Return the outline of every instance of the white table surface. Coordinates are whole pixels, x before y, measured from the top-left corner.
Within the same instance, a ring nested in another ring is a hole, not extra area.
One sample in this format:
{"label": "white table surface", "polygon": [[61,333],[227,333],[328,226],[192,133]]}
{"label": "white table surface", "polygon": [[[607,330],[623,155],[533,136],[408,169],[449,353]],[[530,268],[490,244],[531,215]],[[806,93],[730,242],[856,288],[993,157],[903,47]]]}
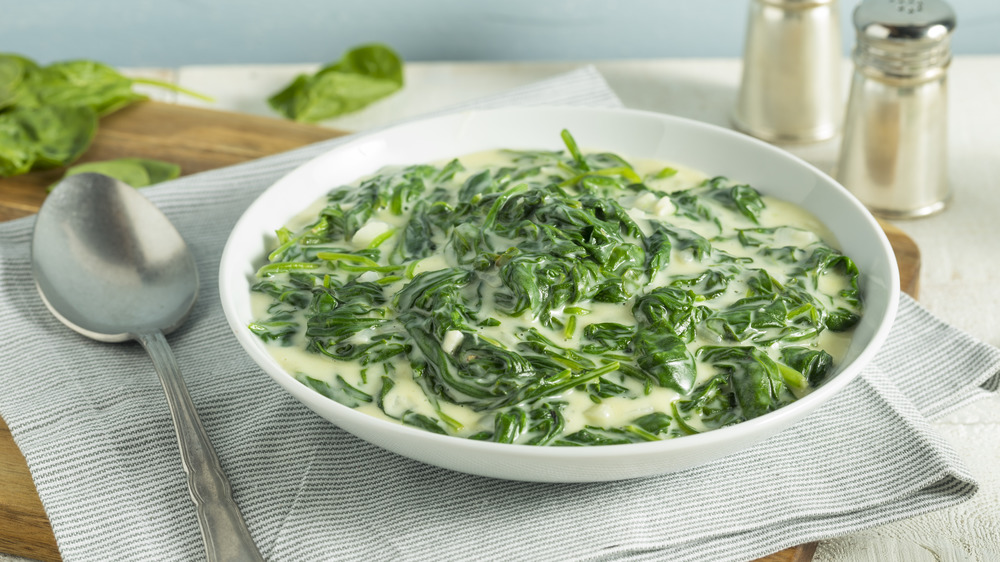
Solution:
{"label": "white table surface", "polygon": [[[894,223],[916,241],[922,252],[919,300],[940,318],[992,345],[1000,346],[1000,239],[1000,98],[1000,56],[957,57],[949,70],[949,163],[954,202],[943,213],[929,218]],[[323,123],[342,130],[358,131],[529,83],[589,64],[595,65],[627,107],[662,112],[727,126],[740,78],[739,59],[672,59],[631,61],[585,61],[578,63],[408,63],[405,72],[405,89],[357,113]],[[1000,561],[1000,418],[1000,396],[970,404],[933,424],[961,456],[982,486],[974,499],[954,507],[822,542],[815,555],[815,562],[846,561]],[[293,65],[200,66],[171,69],[124,69],[127,74],[157,77],[216,98],[212,104],[170,93],[150,92],[158,100],[275,117],[265,99],[300,73],[317,69],[317,64]],[[839,140],[787,149],[828,172],[836,161]],[[849,82],[850,64],[845,61],[845,92]],[[0,562],[19,559],[0,555]]]}

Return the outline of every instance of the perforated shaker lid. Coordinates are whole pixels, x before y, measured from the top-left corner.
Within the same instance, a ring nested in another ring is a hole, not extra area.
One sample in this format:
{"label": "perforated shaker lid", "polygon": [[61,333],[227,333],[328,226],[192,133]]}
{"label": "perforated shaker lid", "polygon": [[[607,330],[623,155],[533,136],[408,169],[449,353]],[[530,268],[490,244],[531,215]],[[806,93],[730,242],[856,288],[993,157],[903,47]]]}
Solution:
{"label": "perforated shaker lid", "polygon": [[854,11],[853,20],[859,39],[877,43],[886,42],[892,43],[905,42],[924,44],[934,44],[946,39],[956,27],[956,14],[949,4],[941,0],[864,0]]}

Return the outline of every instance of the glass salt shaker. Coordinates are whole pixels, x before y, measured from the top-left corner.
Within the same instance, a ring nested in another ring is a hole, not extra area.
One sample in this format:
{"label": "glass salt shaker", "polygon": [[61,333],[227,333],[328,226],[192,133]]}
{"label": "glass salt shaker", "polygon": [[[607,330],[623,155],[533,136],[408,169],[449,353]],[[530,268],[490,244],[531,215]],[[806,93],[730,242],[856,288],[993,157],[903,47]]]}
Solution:
{"label": "glass salt shaker", "polygon": [[739,93],[732,117],[733,125],[741,131],[769,142],[784,143],[816,142],[835,137],[843,118],[843,104],[841,87],[842,59],[839,7],[836,0],[751,0]]}
{"label": "glass salt shaker", "polygon": [[947,70],[951,59],[950,38],[956,24],[956,14],[944,0],[864,0],[854,11],[853,21],[857,32],[857,43],[853,53],[855,66],[836,178],[876,215],[892,219],[921,217],[943,210],[950,197],[947,175]]}

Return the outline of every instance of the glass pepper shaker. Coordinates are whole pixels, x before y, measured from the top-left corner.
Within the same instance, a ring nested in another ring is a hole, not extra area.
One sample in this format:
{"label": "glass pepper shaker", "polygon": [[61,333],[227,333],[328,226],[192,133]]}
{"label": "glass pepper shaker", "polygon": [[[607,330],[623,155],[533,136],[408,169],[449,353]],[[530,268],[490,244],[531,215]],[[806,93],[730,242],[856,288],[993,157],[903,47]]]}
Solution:
{"label": "glass pepper shaker", "polygon": [[950,197],[947,175],[947,71],[951,58],[950,38],[956,24],[956,14],[944,0],[865,0],[855,9],[853,19],[858,38],[853,53],[855,67],[845,121],[841,151],[835,177],[876,215],[892,219],[920,217],[943,210]]}

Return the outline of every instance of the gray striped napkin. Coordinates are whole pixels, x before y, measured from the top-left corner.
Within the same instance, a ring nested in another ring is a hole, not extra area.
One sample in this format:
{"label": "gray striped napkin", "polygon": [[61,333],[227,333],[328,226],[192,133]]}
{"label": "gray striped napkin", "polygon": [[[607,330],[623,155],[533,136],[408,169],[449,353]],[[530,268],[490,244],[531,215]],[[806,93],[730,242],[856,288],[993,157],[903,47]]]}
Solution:
{"label": "gray striped napkin", "polygon": [[[873,365],[830,404],[791,429],[750,450],[684,473],[624,482],[561,485],[509,482],[456,473],[424,465],[378,449],[327,423],[283,392],[246,356],[228,330],[217,296],[217,268],[224,241],[239,215],[262,190],[297,165],[343,141],[335,140],[242,165],[185,178],[144,191],[174,222],[193,248],[202,278],[200,301],[190,318],[169,340],[253,535],[268,560],[645,560],[741,560],[954,504],[974,495],[977,485],[946,444],[937,437],[926,421],[997,390],[1000,353],[941,323],[905,296],[890,340]],[[0,389],[0,411],[26,457],[65,560],[196,560],[204,556],[163,393],[147,356],[137,344],[99,344],[72,333],[47,312],[36,293],[28,264],[33,218],[0,224]],[[467,106],[494,107],[506,104],[621,105],[598,73],[589,68]]]}

